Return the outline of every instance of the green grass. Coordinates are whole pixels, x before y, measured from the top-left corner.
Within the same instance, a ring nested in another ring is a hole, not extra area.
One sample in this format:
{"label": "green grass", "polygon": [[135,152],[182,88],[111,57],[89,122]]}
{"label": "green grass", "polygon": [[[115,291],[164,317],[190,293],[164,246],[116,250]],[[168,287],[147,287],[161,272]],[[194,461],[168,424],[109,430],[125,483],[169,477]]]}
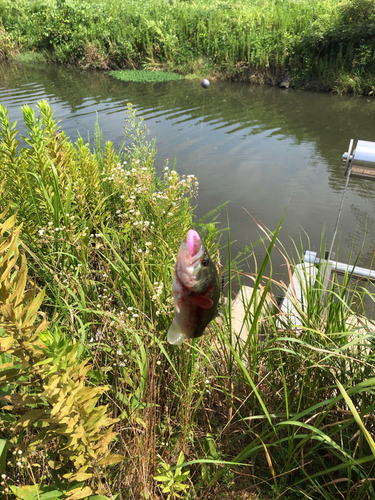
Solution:
{"label": "green grass", "polygon": [[153,82],[175,81],[183,78],[183,76],[175,73],[160,71],[134,70],[123,70],[119,71],[111,71],[109,74],[117,79],[124,81],[128,81],[144,83]]}
{"label": "green grass", "polygon": [[[350,274],[339,279],[334,274],[329,289],[324,286],[324,265],[319,271],[315,288],[307,290],[304,305],[296,304],[300,326],[292,315],[282,314],[274,295],[287,287],[272,278],[272,254],[281,250],[291,277],[295,264],[284,252],[278,227],[270,231],[258,225],[263,234],[264,260],[257,263],[250,248],[240,258],[231,258],[230,230],[215,227],[215,210],[199,222],[192,215],[198,186],[194,177],[181,177],[167,164],[160,179],[152,168],[156,152],[143,123],[130,106],[125,141],[116,152],[110,142],[104,143],[97,125],[94,145],[80,139],[73,145],[60,130],[47,103],[40,103],[37,116],[28,106],[22,108],[27,131],[27,147],[19,146],[17,130],[9,123],[6,110],[0,107],[0,146],[2,205],[8,204],[23,226],[20,245],[28,257],[29,275],[38,288],[47,288],[43,308],[52,322],[46,336],[51,344],[61,344],[61,338],[78,340],[80,358],[92,360],[93,368],[87,375],[87,383],[108,387],[100,403],[108,404],[114,418],[119,418],[111,452],[126,457],[119,465],[106,468],[104,478],[107,497],[121,493],[122,498],[213,498],[236,498],[248,494],[264,499],[374,499],[373,477],[375,466],[373,432],[375,397],[373,326],[364,316],[364,300],[375,300],[365,282],[354,283]],[[230,258],[220,268],[227,289],[219,318],[210,324],[207,335],[176,348],[166,342],[167,331],[173,316],[172,281],[176,252],[190,227],[197,227],[215,261],[223,244]],[[1,436],[33,462],[33,479],[17,463],[17,457],[8,451],[6,485],[0,486],[3,496],[7,485],[57,484],[45,448],[31,456],[33,430],[13,434],[11,412],[1,409]],[[239,339],[233,327],[232,304],[235,289],[250,281],[255,290],[248,305],[243,327],[249,329],[246,343]],[[301,261],[302,249],[295,243],[296,262]],[[264,313],[265,299],[271,298],[274,306]],[[69,471],[69,463],[62,449],[60,458]],[[28,392],[20,380],[19,393]],[[326,249],[322,235],[321,256]]]}
{"label": "green grass", "polygon": [[25,63],[34,63],[47,62],[47,58],[42,53],[36,52],[29,52],[21,53],[19,52],[14,55],[13,59],[18,62]]}
{"label": "green grass", "polygon": [[[141,2],[109,0],[83,2],[74,0],[19,0],[15,3],[7,0],[0,1],[0,57],[9,58],[14,52],[43,52],[53,61],[103,69],[161,69],[178,73],[245,81],[254,81],[278,84],[287,73],[291,77],[292,85],[341,92],[371,94],[374,90],[373,80],[375,43],[373,36],[375,9],[373,0],[322,0],[311,2],[307,0],[295,1],[271,0],[238,1],[148,0]],[[348,84],[348,79],[356,80],[355,84]]]}

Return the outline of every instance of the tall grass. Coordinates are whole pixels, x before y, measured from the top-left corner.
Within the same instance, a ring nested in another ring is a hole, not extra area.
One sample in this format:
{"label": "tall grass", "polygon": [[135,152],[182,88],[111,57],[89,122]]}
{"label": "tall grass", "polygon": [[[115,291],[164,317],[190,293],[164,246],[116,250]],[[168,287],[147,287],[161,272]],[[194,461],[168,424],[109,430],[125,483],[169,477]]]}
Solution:
{"label": "tall grass", "polygon": [[[47,287],[44,308],[52,320],[47,338],[58,341],[62,336],[79,340],[79,358],[92,360],[93,370],[87,374],[87,382],[111,387],[101,399],[111,406],[113,417],[119,419],[112,452],[125,458],[120,464],[108,469],[103,480],[109,498],[118,494],[120,498],[204,498],[248,494],[262,498],[357,499],[374,498],[373,476],[375,463],[373,434],[374,392],[373,324],[364,316],[364,299],[375,299],[362,282],[355,286],[349,275],[339,280],[334,273],[328,287],[324,280],[325,266],[321,264],[314,287],[305,289],[305,302],[299,303],[292,290],[288,292],[296,307],[293,314],[284,312],[274,296],[276,287],[287,293],[287,286],[272,279],[272,253],[282,251],[291,277],[296,265],[302,258],[302,249],[296,244],[297,263],[284,254],[278,226],[272,233],[264,229],[264,261],[254,264],[254,271],[243,269],[231,258],[230,232],[216,229],[213,211],[207,219],[194,223],[192,205],[198,187],[194,178],[181,178],[166,165],[162,178],[157,178],[153,168],[155,151],[142,122],[130,106],[124,145],[116,152],[110,142],[103,146],[100,130],[96,130],[95,151],[81,139],[73,145],[60,130],[47,103],[40,103],[38,117],[27,106],[22,110],[28,127],[28,147],[22,147],[4,108],[0,108],[0,144],[1,178],[10,207],[24,224],[20,243],[28,257],[30,272],[38,287]],[[175,257],[181,240],[193,225],[198,228],[215,259],[220,253],[219,235],[227,234],[228,263],[220,269],[227,289],[220,316],[211,323],[205,336],[177,348],[166,343],[166,333],[173,316],[172,279]],[[246,307],[243,329],[249,332],[246,340],[240,339],[233,328],[232,289],[251,280],[255,289]],[[21,447],[27,457],[29,435],[12,435],[9,411],[1,409],[1,438],[8,440],[11,450]],[[6,483],[0,489],[5,498],[7,484],[22,486],[30,484],[30,479],[11,454],[6,469]],[[39,450],[39,467],[33,465],[33,482],[46,485],[51,479],[51,466],[46,459],[46,450]],[[307,283],[311,268],[304,266],[300,275]],[[273,306],[265,309],[264,305],[270,299]],[[19,392],[25,391],[20,380]]]}
{"label": "tall grass", "polygon": [[[155,69],[166,68],[186,74],[218,75],[225,78],[249,81],[281,82],[287,72],[294,84],[346,92],[369,93],[373,91],[373,78],[374,43],[372,34],[375,10],[372,0],[322,0],[315,2],[303,1],[259,0],[248,2],[221,1],[147,0],[143,2],[96,0],[81,2],[75,0],[17,1],[0,0],[0,22],[5,30],[1,45],[5,55],[10,53],[9,42],[23,51],[41,52],[53,60],[65,63],[73,62],[86,67],[121,69]],[[358,83],[350,85],[342,79],[344,74]]]}

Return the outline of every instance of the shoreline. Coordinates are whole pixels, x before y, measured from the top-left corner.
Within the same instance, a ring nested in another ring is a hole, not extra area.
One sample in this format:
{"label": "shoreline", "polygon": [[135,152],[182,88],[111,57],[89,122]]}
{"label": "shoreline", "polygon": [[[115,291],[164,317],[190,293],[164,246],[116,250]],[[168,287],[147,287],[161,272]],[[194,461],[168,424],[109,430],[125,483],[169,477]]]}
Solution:
{"label": "shoreline", "polygon": [[[243,65],[221,71],[211,67],[204,67],[201,60],[191,63],[192,72],[182,72],[180,68],[170,63],[161,64],[150,68],[114,68],[108,60],[104,65],[103,61],[93,61],[89,64],[83,65],[73,61],[64,63],[59,62],[49,55],[42,52],[27,52],[15,51],[6,58],[0,59],[0,63],[31,64],[47,64],[73,67],[85,71],[97,71],[105,73],[127,70],[150,72],[171,72],[182,76],[182,79],[197,80],[207,78],[211,81],[223,81],[237,83],[245,83],[261,85],[267,85],[287,89],[329,93],[339,95],[375,97],[375,92],[370,91],[359,94],[346,86],[339,87],[340,74],[335,81],[332,77],[331,83],[315,79],[307,80],[297,79],[280,68],[269,68],[261,70]],[[356,84],[361,83],[361,79],[357,78]],[[366,81],[362,78],[362,84],[366,86]]]}

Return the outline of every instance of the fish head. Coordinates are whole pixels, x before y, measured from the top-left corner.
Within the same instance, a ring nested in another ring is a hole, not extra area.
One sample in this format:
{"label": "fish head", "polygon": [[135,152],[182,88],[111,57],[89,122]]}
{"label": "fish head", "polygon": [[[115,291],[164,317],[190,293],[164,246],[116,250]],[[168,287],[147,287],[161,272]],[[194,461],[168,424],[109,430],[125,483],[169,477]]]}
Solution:
{"label": "fish head", "polygon": [[195,293],[205,293],[212,284],[217,272],[215,267],[203,242],[199,239],[195,239],[193,247],[184,239],[181,244],[177,257],[176,266],[176,273],[180,281],[186,288]]}

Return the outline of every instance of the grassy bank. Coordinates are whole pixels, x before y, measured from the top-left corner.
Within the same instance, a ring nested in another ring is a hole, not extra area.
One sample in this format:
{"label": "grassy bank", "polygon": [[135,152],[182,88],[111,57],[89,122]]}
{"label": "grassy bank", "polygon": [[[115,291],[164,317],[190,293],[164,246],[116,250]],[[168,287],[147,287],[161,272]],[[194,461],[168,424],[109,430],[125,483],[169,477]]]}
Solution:
{"label": "grassy bank", "polygon": [[[124,144],[116,152],[110,142],[104,143],[97,126],[94,151],[82,138],[73,145],[55,123],[50,107],[43,101],[37,115],[27,106],[23,107],[27,147],[20,146],[18,132],[9,122],[6,109],[0,107],[1,205],[9,204],[9,212],[0,214],[0,405],[0,492],[4,498],[73,499],[85,498],[238,499],[374,499],[375,444],[373,439],[375,407],[373,337],[372,328],[364,316],[363,299],[374,300],[361,281],[356,287],[348,275],[327,290],[323,284],[324,269],[295,317],[281,312],[272,294],[275,282],[263,275],[276,246],[282,251],[277,232],[264,231],[265,260],[240,272],[240,259],[231,259],[228,231],[220,232],[227,238],[229,262],[220,269],[228,290],[219,318],[210,324],[208,335],[175,348],[166,342],[166,333],[173,316],[172,277],[176,252],[188,229],[194,225],[204,238],[214,260],[219,256],[219,231],[212,222],[214,213],[201,222],[194,221],[192,206],[199,186],[193,176],[182,177],[166,164],[162,178],[157,178],[153,167],[154,143],[147,141],[147,131],[130,106]],[[242,326],[250,331],[245,343],[240,342],[232,326],[232,289],[246,279],[253,281],[255,289]],[[295,265],[285,256],[290,273]],[[274,306],[263,310],[267,298]],[[249,248],[241,257],[252,257]]]}
{"label": "grassy bank", "polygon": [[372,0],[327,0],[311,1],[257,0],[250,2],[228,0],[217,2],[206,0],[200,2],[177,0],[155,0],[142,2],[116,1],[35,0],[0,0],[0,57],[10,57],[18,51],[41,53],[49,60],[95,68],[112,69],[164,69],[201,76],[278,84],[287,75],[294,86],[349,93],[372,94],[375,87],[374,70],[374,38],[375,8]]}

